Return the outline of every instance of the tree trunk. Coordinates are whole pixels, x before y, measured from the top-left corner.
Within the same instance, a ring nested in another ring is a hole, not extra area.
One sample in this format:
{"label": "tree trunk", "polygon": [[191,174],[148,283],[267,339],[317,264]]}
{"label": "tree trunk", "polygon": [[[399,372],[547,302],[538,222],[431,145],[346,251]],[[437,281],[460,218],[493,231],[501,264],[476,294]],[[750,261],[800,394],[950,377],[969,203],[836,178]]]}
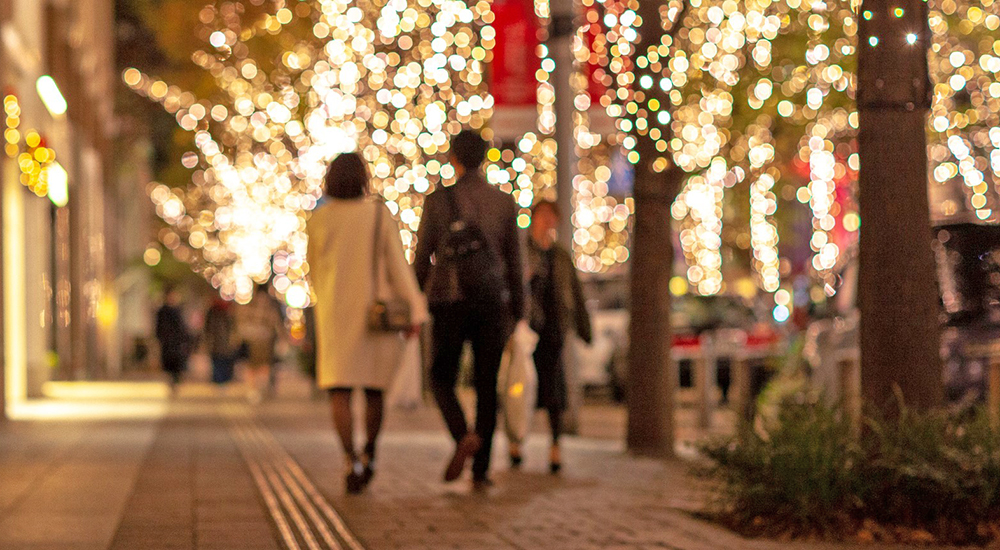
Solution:
{"label": "tree trunk", "polygon": [[[670,208],[684,174],[679,168],[673,167],[662,173],[653,172],[647,160],[636,165],[635,190],[635,214],[631,260],[631,310],[627,397],[628,420],[627,435],[628,449],[637,454],[665,457],[673,456],[674,430],[674,392],[676,384],[676,373],[670,357],[671,339],[669,281],[672,275],[673,252]],[[653,158],[640,148],[641,159]]]}
{"label": "tree trunk", "polygon": [[[657,119],[640,108],[632,118],[632,137],[636,140],[634,152],[639,154],[635,167],[634,200],[634,219],[631,254],[631,294],[630,343],[626,392],[628,420],[626,441],[629,450],[637,454],[670,458],[674,453],[674,393],[678,378],[671,359],[671,299],[669,284],[672,274],[674,250],[671,235],[671,207],[684,178],[684,171],[671,162],[666,169],[658,172],[653,169],[655,159],[662,155],[669,161],[670,155],[657,152],[656,141],[647,131]],[[649,50],[673,41],[684,20],[688,7],[687,0],[681,2],[680,11],[673,13],[673,21],[667,30],[662,11],[667,3],[641,0],[637,10],[641,24],[633,60],[644,58]],[[633,88],[631,98],[641,105],[644,99],[656,99],[665,109],[672,105],[666,93],[658,84],[643,91]],[[634,74],[637,83],[644,74],[658,81],[663,75],[649,64],[637,64]],[[668,122],[660,128],[668,142],[672,132]]]}
{"label": "tree trunk", "polygon": [[908,407],[927,408],[939,404],[942,394],[942,373],[940,365],[938,296],[927,191],[928,177],[925,126],[931,91],[926,60],[930,34],[927,24],[927,4],[921,0],[866,0],[861,8],[863,14],[860,35],[858,101],[860,119],[859,150],[860,155],[859,206],[863,222],[860,235],[859,295],[862,394],[867,404],[891,413],[895,407],[894,394],[898,387]]}

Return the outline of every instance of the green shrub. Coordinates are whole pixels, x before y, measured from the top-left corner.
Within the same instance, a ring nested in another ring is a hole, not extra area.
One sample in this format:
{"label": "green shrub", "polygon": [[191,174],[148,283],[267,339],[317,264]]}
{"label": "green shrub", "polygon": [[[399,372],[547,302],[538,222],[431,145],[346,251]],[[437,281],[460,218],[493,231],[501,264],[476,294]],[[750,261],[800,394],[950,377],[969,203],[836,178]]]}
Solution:
{"label": "green shrub", "polygon": [[808,404],[787,402],[778,408],[776,417],[759,431],[748,425],[741,426],[733,438],[707,445],[702,450],[715,463],[710,472],[723,481],[727,517],[739,529],[756,534],[776,534],[788,532],[799,535],[837,531],[851,517],[858,504],[855,497],[855,466],[860,453],[847,425],[832,408]]}
{"label": "green shrub", "polygon": [[902,407],[897,421],[867,418],[860,440],[853,437],[848,423],[835,408],[816,403],[782,402],[774,419],[758,427],[742,426],[732,438],[708,443],[702,450],[712,462],[710,473],[722,481],[723,518],[745,534],[846,537],[877,524],[882,535],[915,531],[941,542],[984,542],[996,536],[1000,522],[1000,435],[990,424],[985,411],[915,413]]}

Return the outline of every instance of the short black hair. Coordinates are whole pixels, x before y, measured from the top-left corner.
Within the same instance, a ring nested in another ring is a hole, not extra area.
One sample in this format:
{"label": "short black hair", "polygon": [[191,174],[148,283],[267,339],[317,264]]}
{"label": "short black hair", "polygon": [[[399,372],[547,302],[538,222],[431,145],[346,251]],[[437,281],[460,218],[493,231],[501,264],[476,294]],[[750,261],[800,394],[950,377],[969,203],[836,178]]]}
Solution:
{"label": "short black hair", "polygon": [[340,199],[352,199],[367,196],[369,184],[366,163],[358,153],[348,152],[340,155],[331,162],[326,177],[326,184],[325,191],[328,196]]}
{"label": "short black hair", "polygon": [[463,130],[456,135],[451,141],[451,152],[458,164],[468,171],[477,170],[485,160],[488,147],[488,143],[477,133],[471,130]]}

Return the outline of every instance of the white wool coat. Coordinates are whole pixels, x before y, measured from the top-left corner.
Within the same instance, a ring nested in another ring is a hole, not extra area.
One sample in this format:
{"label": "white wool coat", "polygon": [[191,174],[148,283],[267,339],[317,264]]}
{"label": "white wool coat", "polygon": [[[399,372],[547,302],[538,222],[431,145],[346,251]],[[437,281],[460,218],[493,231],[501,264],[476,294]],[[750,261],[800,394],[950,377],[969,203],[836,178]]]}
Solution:
{"label": "white wool coat", "polygon": [[[419,325],[429,320],[427,303],[419,288],[413,269],[406,261],[398,225],[385,203],[367,199],[332,199],[315,210],[307,224],[309,276],[316,300],[315,307],[317,359],[317,380],[319,388],[352,387],[388,389],[400,365],[405,341],[403,335],[371,332],[367,324],[368,312],[376,297],[376,287],[380,299],[399,298],[408,301],[414,322]],[[378,271],[378,286],[373,278],[374,253],[379,254]],[[381,222],[379,246],[373,246],[376,233],[375,224],[377,217]]]}

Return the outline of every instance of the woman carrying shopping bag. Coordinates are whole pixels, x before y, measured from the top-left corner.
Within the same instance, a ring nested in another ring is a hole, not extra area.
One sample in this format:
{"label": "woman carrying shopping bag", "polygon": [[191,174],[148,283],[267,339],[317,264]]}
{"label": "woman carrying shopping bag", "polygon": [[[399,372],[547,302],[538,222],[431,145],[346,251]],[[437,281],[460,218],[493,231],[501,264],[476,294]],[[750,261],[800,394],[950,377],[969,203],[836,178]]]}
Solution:
{"label": "woman carrying shopping bag", "polygon": [[[374,474],[376,446],[384,409],[384,393],[391,384],[400,364],[406,338],[415,336],[429,317],[425,299],[419,289],[414,273],[406,260],[397,225],[385,204],[367,198],[369,185],[366,164],[357,153],[344,153],[331,163],[326,179],[327,202],[314,211],[307,225],[310,277],[316,300],[317,386],[329,392],[333,421],[347,459],[346,490],[352,494],[362,491]],[[366,443],[360,453],[356,451],[350,402],[354,388],[363,389],[366,399]]]}
{"label": "woman carrying shopping bag", "polygon": [[[529,324],[539,337],[533,356],[538,382],[537,407],[547,409],[552,435],[552,443],[550,451],[550,471],[557,474],[561,468],[560,438],[562,414],[566,404],[566,383],[564,366],[561,359],[567,333],[572,329],[587,343],[591,342],[591,325],[580,283],[570,252],[556,243],[555,233],[560,217],[557,203],[542,200],[533,207],[528,252],[530,295]],[[511,465],[518,468],[522,460],[519,444],[512,444],[510,448]]]}

